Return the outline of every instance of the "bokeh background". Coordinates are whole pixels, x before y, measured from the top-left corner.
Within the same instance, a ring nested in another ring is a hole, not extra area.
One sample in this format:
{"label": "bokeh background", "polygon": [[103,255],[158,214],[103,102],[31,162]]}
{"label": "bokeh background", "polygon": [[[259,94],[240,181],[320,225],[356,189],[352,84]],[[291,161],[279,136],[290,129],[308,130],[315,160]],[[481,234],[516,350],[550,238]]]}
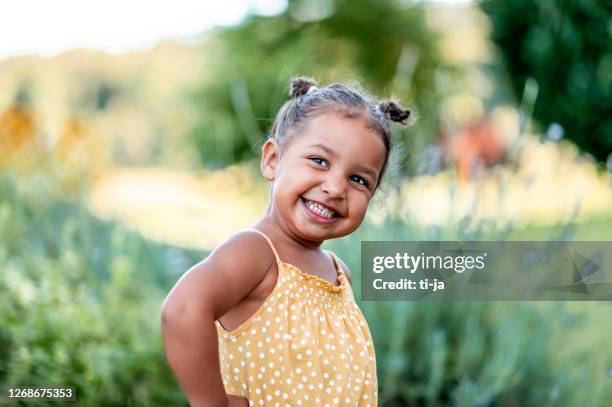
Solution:
{"label": "bokeh background", "polygon": [[[76,42],[76,49],[10,51],[0,62],[0,385],[76,385],[80,405],[187,405],[164,357],[160,333],[159,312],[162,301],[179,276],[233,232],[251,225],[265,212],[268,186],[257,172],[259,149],[278,109],[287,98],[288,79],[297,74],[313,76],[323,83],[357,80],[380,97],[394,97],[411,107],[419,119],[413,127],[394,129],[401,148],[396,151],[394,165],[359,232],[328,244],[353,270],[357,298],[360,291],[360,240],[611,240],[612,234],[612,4],[605,0],[494,0],[445,3],[403,0],[244,1],[240,12],[231,13],[238,2],[228,1],[223,19],[199,10],[188,11],[196,32],[158,40],[168,33],[164,24],[153,25],[148,3],[142,3],[131,16],[115,9],[119,23],[138,29],[152,27],[159,37],[135,49]],[[605,406],[612,400],[612,304],[605,302],[365,302],[360,304],[373,330],[379,370],[380,406]],[[40,44],[62,27],[61,14],[72,22],[88,6],[63,5],[22,22],[30,32],[40,31]],[[83,22],[75,29],[59,35],[77,40],[88,27]],[[117,27],[109,20],[101,33],[109,38]],[[1,42],[19,44],[20,37],[3,34]],[[42,24],[51,21],[55,28],[43,34]],[[5,22],[17,18],[3,12]]]}

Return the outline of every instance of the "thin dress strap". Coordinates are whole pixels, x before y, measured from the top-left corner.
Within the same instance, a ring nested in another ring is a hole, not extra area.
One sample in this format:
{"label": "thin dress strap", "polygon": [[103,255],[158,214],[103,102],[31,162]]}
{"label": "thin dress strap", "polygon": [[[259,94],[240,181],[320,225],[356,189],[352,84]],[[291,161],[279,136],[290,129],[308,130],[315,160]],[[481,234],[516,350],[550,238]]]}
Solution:
{"label": "thin dress strap", "polygon": [[335,254],[330,250],[326,250],[331,256],[338,275],[344,274],[344,273],[341,266],[339,261]]}
{"label": "thin dress strap", "polygon": [[262,236],[266,239],[274,254],[277,264],[281,263],[278,253],[274,245],[271,240],[266,234],[259,230],[251,227],[250,231],[252,231],[256,232]]}

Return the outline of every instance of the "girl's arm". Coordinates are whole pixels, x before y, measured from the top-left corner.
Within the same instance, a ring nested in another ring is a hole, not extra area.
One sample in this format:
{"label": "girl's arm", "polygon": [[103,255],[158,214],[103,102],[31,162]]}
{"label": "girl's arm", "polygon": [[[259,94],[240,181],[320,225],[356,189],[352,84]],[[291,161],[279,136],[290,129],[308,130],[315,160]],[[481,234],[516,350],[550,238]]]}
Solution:
{"label": "girl's arm", "polygon": [[164,346],[169,363],[189,401],[192,406],[234,406],[249,405],[244,398],[227,396],[223,384],[220,371],[217,335],[214,321],[226,313],[250,293],[263,278],[266,272],[274,266],[274,257],[269,248],[268,243],[254,232],[242,232],[235,235],[216,249],[203,261],[189,269],[179,280],[167,297],[162,307],[161,317]]}

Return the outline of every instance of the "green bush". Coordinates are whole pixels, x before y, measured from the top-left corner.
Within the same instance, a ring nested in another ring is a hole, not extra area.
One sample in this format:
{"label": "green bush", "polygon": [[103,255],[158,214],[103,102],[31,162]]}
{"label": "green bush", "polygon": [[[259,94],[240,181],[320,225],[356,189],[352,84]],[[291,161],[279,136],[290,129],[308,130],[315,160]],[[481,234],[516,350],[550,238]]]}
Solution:
{"label": "green bush", "polygon": [[102,222],[89,215],[83,202],[64,202],[53,199],[49,191],[41,191],[22,177],[18,185],[14,177],[4,174],[0,179],[0,263],[3,267],[0,288],[0,385],[76,386],[79,405],[185,405],[185,400],[168,366],[162,346],[159,319],[160,306],[167,288],[185,268],[205,254],[183,252],[148,242],[135,232],[131,232],[116,224]]}

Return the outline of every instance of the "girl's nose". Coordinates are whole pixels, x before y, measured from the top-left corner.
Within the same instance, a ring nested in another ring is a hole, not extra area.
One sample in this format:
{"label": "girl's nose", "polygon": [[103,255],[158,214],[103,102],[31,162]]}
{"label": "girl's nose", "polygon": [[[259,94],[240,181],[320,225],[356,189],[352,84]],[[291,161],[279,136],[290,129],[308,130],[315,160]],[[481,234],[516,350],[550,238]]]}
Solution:
{"label": "girl's nose", "polygon": [[327,194],[331,198],[344,198],[346,193],[346,183],[343,178],[338,176],[334,177],[335,176],[329,176],[324,181],[321,186],[322,191]]}

